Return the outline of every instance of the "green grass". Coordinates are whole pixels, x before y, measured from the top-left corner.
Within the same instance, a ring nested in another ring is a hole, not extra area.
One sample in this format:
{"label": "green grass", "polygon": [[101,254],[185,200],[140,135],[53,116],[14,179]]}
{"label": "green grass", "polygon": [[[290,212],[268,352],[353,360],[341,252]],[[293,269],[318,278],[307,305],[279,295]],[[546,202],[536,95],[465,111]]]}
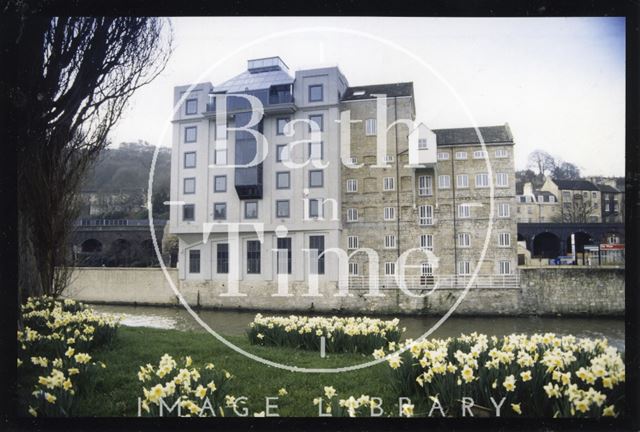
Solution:
{"label": "green grass", "polygon": [[[112,345],[95,351],[93,357],[106,363],[107,368],[100,370],[95,390],[91,395],[78,401],[76,416],[137,416],[137,398],[142,395],[142,384],[137,377],[139,366],[149,363],[156,365],[163,354],[167,353],[178,359],[188,355],[192,357],[195,366],[200,367],[209,362],[213,362],[216,368],[224,368],[234,375],[230,393],[237,397],[244,396],[248,398],[247,406],[250,413],[265,411],[265,397],[278,396],[278,390],[285,386],[289,395],[279,397],[278,403],[280,416],[318,416],[318,407],[313,405],[313,399],[322,395],[324,386],[331,385],[337,390],[339,397],[358,396],[365,394],[382,398],[385,412],[397,415],[397,396],[389,386],[388,367],[384,364],[349,372],[321,374],[293,372],[264,365],[237,353],[207,333],[141,328],[121,327]],[[372,360],[371,356],[360,354],[329,354],[323,360],[319,353],[290,348],[277,348],[251,345],[245,337],[227,337],[229,341],[249,352],[275,362],[309,368],[333,368],[359,364]]]}

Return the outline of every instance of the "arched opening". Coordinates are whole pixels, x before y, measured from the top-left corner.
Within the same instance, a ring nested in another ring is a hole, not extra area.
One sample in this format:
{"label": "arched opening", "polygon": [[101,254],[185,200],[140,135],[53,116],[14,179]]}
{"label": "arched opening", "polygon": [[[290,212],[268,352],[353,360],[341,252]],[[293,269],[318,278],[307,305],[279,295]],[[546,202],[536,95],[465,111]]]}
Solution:
{"label": "arched opening", "polygon": [[133,257],[133,249],[131,244],[128,240],[122,239],[118,239],[111,243],[110,248],[106,257],[106,265],[113,267],[126,266],[131,265],[131,261]]}
{"label": "arched opening", "polygon": [[561,251],[561,245],[560,238],[556,235],[552,233],[548,232],[544,232],[535,236],[533,240],[533,256],[541,258],[554,258],[560,255]]}
{"label": "arched opening", "polygon": [[[584,252],[584,245],[591,245],[593,242],[590,235],[581,231],[573,233],[575,237],[575,249],[576,253],[580,253],[580,254]],[[571,235],[567,239],[567,254],[571,254],[572,250],[571,241]]]}
{"label": "arched opening", "polygon": [[526,240],[524,236],[522,234],[518,233],[517,236],[517,241],[524,241]]}
{"label": "arched opening", "polygon": [[95,239],[86,239],[81,245],[81,252],[86,253],[94,253],[101,252],[103,247],[101,242]]}

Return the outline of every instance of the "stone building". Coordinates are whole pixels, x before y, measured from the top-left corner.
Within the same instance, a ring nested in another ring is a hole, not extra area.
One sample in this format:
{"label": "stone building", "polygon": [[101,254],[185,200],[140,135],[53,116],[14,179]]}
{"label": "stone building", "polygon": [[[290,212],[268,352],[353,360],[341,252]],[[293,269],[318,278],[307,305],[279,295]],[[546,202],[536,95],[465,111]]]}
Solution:
{"label": "stone building", "polygon": [[597,186],[591,182],[586,180],[561,180],[546,178],[544,183],[540,190],[549,192],[559,198],[560,202],[560,219],[553,222],[576,223],[598,223],[602,222],[601,204],[601,193]]}
{"label": "stone building", "polygon": [[601,197],[602,221],[606,223],[624,223],[624,192],[609,184],[602,183],[596,185],[600,191]]}
{"label": "stone building", "polygon": [[[206,83],[174,88],[174,103],[170,229],[179,238],[178,277],[183,287],[202,287],[206,296],[231,293],[231,278],[239,280],[240,291],[258,290],[275,292],[285,274],[290,292],[301,293],[311,290],[314,281],[322,293],[338,289],[338,248],[350,253],[365,247],[379,255],[378,279],[388,286],[397,270],[398,257],[415,247],[407,262],[410,285],[419,288],[438,279],[446,282],[469,279],[476,269],[490,286],[497,277],[502,283],[515,273],[516,261],[515,184],[512,136],[508,125],[480,128],[488,153],[484,153],[474,128],[430,130],[425,124],[414,125],[415,107],[412,83],[352,87],[337,67],[300,70],[292,75],[280,57],[250,60],[246,71],[216,86]],[[363,287],[371,265],[360,251],[347,262],[350,283]],[[264,114],[258,122],[250,125],[251,109],[245,96],[253,96],[262,102]],[[240,223],[237,242],[228,236],[229,223]],[[224,130],[223,118],[231,129],[245,127],[252,130]],[[250,223],[259,224],[264,234],[258,234]],[[386,147],[377,145],[379,137],[386,138]],[[268,141],[264,154],[260,134]],[[236,275],[230,263],[239,263]]]}
{"label": "stone building", "polygon": [[560,220],[561,216],[561,210],[558,198],[552,193],[548,191],[536,190],[531,182],[518,182],[516,185],[516,219],[517,223],[541,223],[556,222]]}

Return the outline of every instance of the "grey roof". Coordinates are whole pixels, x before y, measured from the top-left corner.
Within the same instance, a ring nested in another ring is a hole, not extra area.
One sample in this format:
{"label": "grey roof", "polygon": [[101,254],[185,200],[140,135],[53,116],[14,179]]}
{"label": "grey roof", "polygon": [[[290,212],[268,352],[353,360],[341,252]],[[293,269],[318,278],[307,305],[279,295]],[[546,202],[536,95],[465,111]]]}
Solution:
{"label": "grey roof", "polygon": [[392,97],[413,96],[413,82],[405,82],[403,83],[379,84],[375,85],[359,86],[347,88],[342,98],[342,101],[371,99],[373,94],[384,94],[388,97]]}
{"label": "grey roof", "polygon": [[[458,145],[479,144],[480,142],[475,128],[471,127],[463,128],[435,129],[432,131],[436,134],[437,140],[437,145]],[[481,135],[485,143],[513,143],[513,138],[508,124],[498,126],[487,126],[478,128]]]}
{"label": "grey roof", "polygon": [[564,190],[570,190],[593,191],[599,191],[598,187],[590,181],[584,180],[559,180],[553,179],[554,183],[558,186],[559,189]]}
{"label": "grey roof", "polygon": [[548,191],[544,191],[536,190],[538,191],[534,191],[534,195],[537,196],[551,196],[555,197],[556,196],[552,193]]}
{"label": "grey roof", "polygon": [[597,185],[598,189],[602,192],[609,193],[621,193],[621,191],[611,186],[604,184],[599,184]]}
{"label": "grey roof", "polygon": [[266,89],[274,85],[281,85],[292,84],[295,80],[285,70],[274,70],[273,71],[259,72],[253,73],[249,71],[244,72],[219,85],[214,87],[214,92],[226,92],[230,93]]}

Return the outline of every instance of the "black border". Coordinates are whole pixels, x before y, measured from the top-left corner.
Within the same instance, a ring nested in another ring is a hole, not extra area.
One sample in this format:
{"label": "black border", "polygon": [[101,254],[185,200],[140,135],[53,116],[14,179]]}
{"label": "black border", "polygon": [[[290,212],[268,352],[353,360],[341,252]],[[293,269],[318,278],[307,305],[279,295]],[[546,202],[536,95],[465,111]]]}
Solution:
{"label": "black border", "polygon": [[[545,1],[541,0],[510,1],[452,0],[433,0],[427,3],[337,1],[282,3],[254,3],[241,0],[222,2],[199,0],[164,2],[157,0],[111,0],[102,2],[87,0],[26,0],[21,2],[28,14],[45,15],[111,15],[182,16],[206,15],[227,16],[371,16],[495,17],[626,16],[627,91],[626,106],[626,300],[626,354],[627,366],[626,393],[627,411],[624,418],[611,420],[463,418],[449,419],[339,419],[279,418],[254,420],[249,418],[190,419],[187,423],[176,419],[109,418],[27,419],[15,417],[15,375],[7,372],[14,370],[16,349],[15,334],[17,291],[17,212],[12,204],[17,193],[15,154],[10,138],[3,140],[3,161],[6,165],[0,173],[0,191],[9,204],[0,225],[0,282],[4,296],[2,304],[5,310],[1,314],[3,354],[0,365],[3,402],[0,407],[2,425],[7,430],[38,429],[155,429],[159,430],[219,428],[225,430],[303,429],[364,430],[400,430],[454,428],[462,430],[528,429],[639,430],[640,426],[638,410],[632,407],[640,407],[639,362],[640,336],[638,332],[638,314],[640,310],[638,246],[640,242],[640,202],[640,148],[638,68],[640,6],[636,0]],[[10,44],[7,30],[16,25],[16,17],[6,14],[6,10],[15,10],[14,1],[9,0],[10,6],[5,10],[6,0],[1,3],[2,19],[0,23],[2,78],[3,101],[2,108],[2,132],[6,131],[12,120],[5,92],[11,89]]]}

